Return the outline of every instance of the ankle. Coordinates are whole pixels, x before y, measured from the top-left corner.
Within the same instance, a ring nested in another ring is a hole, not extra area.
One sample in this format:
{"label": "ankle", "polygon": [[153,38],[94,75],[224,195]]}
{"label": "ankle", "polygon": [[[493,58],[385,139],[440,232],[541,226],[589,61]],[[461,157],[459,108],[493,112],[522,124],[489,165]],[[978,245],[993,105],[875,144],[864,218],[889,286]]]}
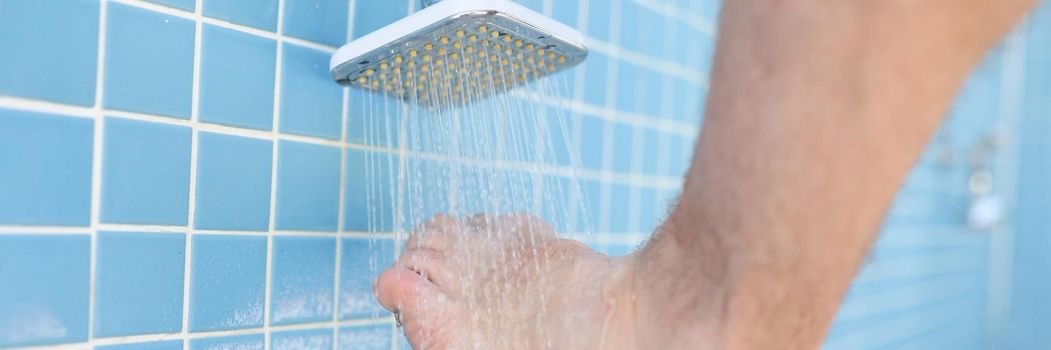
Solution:
{"label": "ankle", "polygon": [[682,246],[672,234],[669,227],[665,227],[643,250],[633,255],[634,277],[633,286],[636,348],[645,349],[655,348],[668,349],[712,349],[721,348],[725,341],[724,326],[727,297],[727,281],[721,272],[724,268],[723,261],[710,250],[702,257],[695,251]]}

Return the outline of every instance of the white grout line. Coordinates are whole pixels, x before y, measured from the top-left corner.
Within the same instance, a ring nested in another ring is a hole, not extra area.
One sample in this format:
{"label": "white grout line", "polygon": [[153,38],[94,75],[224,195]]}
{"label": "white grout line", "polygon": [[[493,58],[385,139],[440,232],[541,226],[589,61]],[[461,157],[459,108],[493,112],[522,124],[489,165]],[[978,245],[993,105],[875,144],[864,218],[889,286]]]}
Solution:
{"label": "white grout line", "polygon": [[186,226],[162,225],[155,225],[149,224],[145,225],[137,224],[125,224],[105,223],[101,223],[96,227],[102,231],[132,232],[153,233],[184,233],[190,229]]}
{"label": "white grout line", "polygon": [[264,348],[268,350],[271,348],[271,335],[272,311],[271,306],[273,285],[272,281],[274,241],[273,233],[276,228],[276,208],[278,175],[280,122],[280,114],[283,69],[283,57],[284,39],[283,41],[285,0],[278,0],[278,8],[276,34],[276,57],[275,64],[272,121],[271,135],[273,139],[272,143],[271,174],[268,232],[267,237],[267,247],[264,290]]}
{"label": "white grout line", "polygon": [[[526,92],[515,92],[518,96],[529,97],[553,107],[566,108],[570,111],[612,121],[630,124],[636,127],[653,129],[686,137],[692,137],[696,133],[692,131],[700,126],[694,124],[631,112],[620,111],[608,106],[596,106],[576,99],[558,98],[550,98],[542,101]],[[142,121],[189,127],[195,127],[200,130],[227,135],[267,140],[273,140],[273,132],[248,128],[183,119],[114,109],[102,109],[102,113],[109,116]],[[0,108],[4,108],[88,118],[94,118],[96,110],[92,108],[7,96],[0,96]],[[336,147],[342,146],[340,141],[310,136],[278,133],[278,139]],[[352,148],[364,149],[373,146],[352,144],[347,144]]]}
{"label": "white grout line", "polygon": [[191,229],[185,226],[138,225],[124,224],[111,224],[101,223],[96,228],[88,227],[42,226],[12,226],[0,225],[0,235],[90,235],[92,230],[112,232],[130,232],[148,234],[188,234],[192,231],[192,235],[220,235],[243,236],[266,236],[271,233],[275,236],[304,237],[355,237],[368,238],[393,237],[394,233],[345,231],[345,232],[311,231],[285,231],[279,230],[271,231],[247,231]]}
{"label": "white grout line", "polygon": [[[94,107],[86,107],[70,105],[53,102],[16,97],[0,95],[0,108],[4,108],[34,112],[52,114],[56,114],[93,119],[98,110]],[[98,77],[96,90],[100,92],[102,87],[101,81],[102,77]]]}
{"label": "white grout line", "polygon": [[94,119],[91,193],[90,230],[89,276],[87,338],[89,342],[93,339],[95,324],[95,292],[97,271],[98,229],[101,207],[101,185],[104,132],[104,120],[102,112],[102,107],[104,96],[104,86],[103,81],[105,65],[107,1],[99,1],[99,13],[96,72],[95,98],[92,115]]}
{"label": "white grout line", "polygon": [[[269,331],[263,328],[243,329],[191,333],[187,336],[182,333],[160,333],[140,335],[99,338],[95,338],[89,341],[76,343],[55,344],[9,348],[8,350],[81,350],[95,346],[139,343],[172,340],[184,340],[184,347],[189,344],[189,340],[207,338],[243,335],[263,334]],[[313,330],[331,328],[382,325],[393,322],[393,317],[385,317],[381,318],[347,320],[336,322],[317,322],[275,326],[270,327],[270,331],[275,332],[305,330]]]}
{"label": "white grout line", "polygon": [[53,226],[30,226],[8,225],[0,225],[0,235],[59,235],[82,234],[86,234],[91,236],[91,231],[95,229],[91,227],[75,227]]}
{"label": "white grout line", "polygon": [[[688,137],[695,135],[693,131],[699,125],[659,117],[617,110],[609,106],[596,106],[576,99],[560,98],[550,98],[543,100],[526,92],[515,92],[518,96],[529,97],[550,106],[568,109],[573,112],[584,114],[612,121],[631,124],[636,127],[648,128]],[[197,128],[199,130],[228,135],[245,137],[264,140],[273,140],[273,131],[268,131],[185,119],[114,109],[102,109],[101,113],[110,116],[134,120]],[[93,108],[8,96],[0,96],[0,108],[4,108],[52,114],[58,114],[76,117],[93,118],[98,111]],[[278,133],[278,139],[335,147],[343,146],[340,141],[316,137],[283,133]],[[347,144],[352,148],[373,147],[366,145]]]}
{"label": "white grout line", "polygon": [[[191,99],[192,99],[190,122],[191,134],[190,167],[187,209],[187,226],[184,237],[183,302],[182,333],[183,339],[188,339],[191,334],[189,328],[190,301],[191,293],[193,230],[195,218],[195,211],[197,176],[198,153],[200,125],[198,124],[199,118],[200,84],[200,70],[203,29],[201,20],[202,2],[196,1],[192,19],[195,23],[194,44],[194,62]],[[190,350],[190,344],[189,340],[183,340],[183,350]],[[128,117],[126,114],[121,117]]]}
{"label": "white grout line", "polygon": [[[664,75],[670,76],[690,82],[704,87],[708,86],[707,75],[704,71],[674,61],[655,58],[647,55],[623,48],[612,42],[605,42],[601,40],[586,36],[585,40],[586,46],[591,50],[602,52],[612,59],[609,61],[619,60],[628,62],[654,70]],[[610,31],[619,31],[620,28],[611,28]],[[614,6],[613,7],[618,8],[621,6]]]}
{"label": "white grout line", "polygon": [[525,92],[513,92],[517,96],[530,98],[537,102],[579,113],[614,122],[629,124],[636,128],[642,128],[658,130],[664,133],[675,134],[687,137],[695,136],[698,125],[665,118],[649,116],[633,112],[621,111],[610,105],[597,106],[578,100],[559,97],[543,97]]}

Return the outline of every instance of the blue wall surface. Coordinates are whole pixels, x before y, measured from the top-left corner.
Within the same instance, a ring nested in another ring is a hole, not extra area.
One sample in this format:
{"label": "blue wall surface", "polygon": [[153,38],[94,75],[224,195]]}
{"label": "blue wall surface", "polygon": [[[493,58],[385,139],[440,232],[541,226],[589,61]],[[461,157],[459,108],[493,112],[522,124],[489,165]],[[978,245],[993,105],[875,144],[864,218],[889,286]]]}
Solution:
{"label": "blue wall surface", "polygon": [[1047,347],[1051,340],[1047,325],[1051,323],[1051,304],[1047,301],[1051,291],[1051,254],[1047,254],[1051,246],[1051,183],[1051,63],[1051,20],[1038,20],[1051,18],[1051,6],[1046,4],[1038,9],[1025,33],[1028,37],[1023,56],[1025,61],[1024,99],[1019,107],[1023,116],[1019,128],[1021,147],[1019,154],[1018,187],[1018,198],[1019,206],[1014,224],[1014,229],[1013,284],[1010,296],[1012,308],[1002,344],[1004,348],[1017,349],[1033,349]]}
{"label": "blue wall surface", "polygon": [[[405,349],[391,317],[371,299],[372,278],[396,256],[395,224],[369,220],[371,191],[396,191],[368,181],[366,159],[416,160],[415,153],[371,147],[361,135],[361,95],[335,85],[327,71],[329,56],[342,44],[404,17],[419,7],[413,0],[72,0],[64,1],[0,0],[0,348],[68,344],[70,349]],[[1036,303],[1051,287],[1017,282],[1013,292],[988,278],[1000,272],[1026,279],[1039,278],[1048,262],[1040,248],[1019,243],[1028,235],[1044,240],[1046,196],[1047,143],[1042,136],[1049,110],[1051,12],[1044,5],[1040,13],[989,56],[964,88],[947,122],[901,191],[870,260],[856,282],[828,338],[828,348],[984,348],[1014,335],[996,331],[1002,318],[1018,329],[1042,326],[1046,313],[1033,309],[1001,318],[1023,301]],[[569,144],[580,152],[580,181],[596,232],[587,236],[593,246],[612,255],[628,253],[652,230],[678,189],[701,121],[719,5],[716,0],[523,0],[518,2],[583,31],[591,54],[585,64],[560,76],[570,86],[546,105],[570,119]],[[969,154],[993,129],[1015,134],[995,156],[998,191],[1017,212],[1015,228],[978,232],[967,227]],[[1017,258],[998,242],[1016,232]],[[1014,171],[1026,188],[1014,203]],[[552,185],[569,181],[564,174],[542,177]],[[1030,344],[1048,343],[1029,333]],[[1015,270],[1003,269],[1004,261],[1014,261]]]}

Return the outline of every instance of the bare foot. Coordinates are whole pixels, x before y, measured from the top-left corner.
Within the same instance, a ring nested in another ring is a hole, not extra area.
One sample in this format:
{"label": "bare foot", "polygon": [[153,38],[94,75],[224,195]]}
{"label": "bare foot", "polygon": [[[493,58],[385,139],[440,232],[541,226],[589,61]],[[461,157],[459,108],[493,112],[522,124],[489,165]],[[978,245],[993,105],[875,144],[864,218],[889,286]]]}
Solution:
{"label": "bare foot", "polygon": [[378,298],[384,307],[398,314],[406,336],[415,349],[623,349],[634,345],[632,287],[628,258],[613,259],[589,249],[579,242],[557,238],[551,227],[538,219],[523,215],[491,216],[480,215],[463,220],[444,215],[436,217],[413,233],[398,261],[380,276],[376,286]]}

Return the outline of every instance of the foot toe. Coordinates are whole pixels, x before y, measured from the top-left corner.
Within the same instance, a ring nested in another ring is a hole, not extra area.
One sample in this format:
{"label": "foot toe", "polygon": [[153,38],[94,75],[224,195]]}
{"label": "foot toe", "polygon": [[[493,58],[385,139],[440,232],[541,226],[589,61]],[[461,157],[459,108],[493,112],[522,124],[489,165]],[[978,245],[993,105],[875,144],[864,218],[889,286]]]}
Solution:
{"label": "foot toe", "polygon": [[404,267],[396,266],[383,272],[376,283],[375,292],[380,303],[385,308],[397,314],[406,335],[416,349],[443,349],[449,341],[447,332],[445,328],[450,322],[442,319],[448,317],[449,313],[445,311],[453,308],[448,297],[424,276]]}
{"label": "foot toe", "polygon": [[463,287],[457,271],[452,271],[450,263],[456,263],[447,261],[444,253],[430,249],[411,249],[403,252],[396,262],[395,266],[400,267],[416,272],[444,293],[451,296],[455,296],[459,295],[458,291]]}

